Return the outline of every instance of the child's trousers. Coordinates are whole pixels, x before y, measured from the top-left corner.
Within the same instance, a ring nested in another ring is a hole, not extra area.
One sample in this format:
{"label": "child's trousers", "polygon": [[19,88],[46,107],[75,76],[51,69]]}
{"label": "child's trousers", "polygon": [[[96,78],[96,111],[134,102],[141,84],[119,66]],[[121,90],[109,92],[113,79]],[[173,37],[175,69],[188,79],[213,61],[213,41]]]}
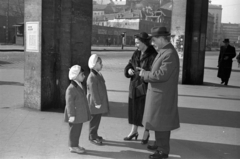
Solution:
{"label": "child's trousers", "polygon": [[92,117],[89,123],[89,138],[92,139],[96,139],[98,136],[98,131],[97,133],[100,123],[102,114],[92,114]]}
{"label": "child's trousers", "polygon": [[69,123],[69,147],[78,147],[79,145],[79,140],[82,128],[83,123],[78,123],[74,124],[76,123],[72,124],[74,123]]}

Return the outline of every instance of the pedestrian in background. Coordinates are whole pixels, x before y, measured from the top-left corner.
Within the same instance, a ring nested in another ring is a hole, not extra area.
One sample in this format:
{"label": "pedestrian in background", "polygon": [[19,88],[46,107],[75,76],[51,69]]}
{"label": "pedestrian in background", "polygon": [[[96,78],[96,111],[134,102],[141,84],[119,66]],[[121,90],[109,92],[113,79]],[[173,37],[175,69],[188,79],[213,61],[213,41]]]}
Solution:
{"label": "pedestrian in background", "polygon": [[170,38],[170,34],[165,27],[155,27],[151,29],[152,39],[152,44],[158,52],[158,54],[153,62],[151,70],[149,71],[139,68],[140,72],[140,75],[148,84],[144,114],[143,119],[143,124],[147,129],[155,131],[155,141],[154,145],[148,145],[148,150],[155,150],[155,153],[149,156],[150,159],[157,159],[168,158],[170,150],[170,135],[171,131],[180,127],[178,109],[178,88],[179,66],[179,59],[178,54],[173,45],[169,42]]}
{"label": "pedestrian in background", "polygon": [[107,91],[104,78],[100,72],[103,66],[102,63],[102,59],[95,54],[94,54],[89,58],[88,65],[91,70],[87,80],[87,98],[89,105],[92,118],[91,119],[89,125],[89,139],[91,143],[98,145],[102,145],[103,138],[102,137],[98,135],[98,130],[100,123],[102,115],[102,114],[106,114],[109,113],[109,103],[108,98]]}
{"label": "pedestrian in background", "polygon": [[221,84],[228,85],[228,82],[231,74],[232,66],[232,60],[236,55],[235,47],[229,45],[229,39],[224,39],[223,44],[224,42],[224,46],[221,46],[220,51],[219,57],[218,60],[218,72],[217,77],[221,78]]}
{"label": "pedestrian in background", "polygon": [[80,65],[75,65],[70,68],[69,74],[69,78],[71,82],[66,91],[65,97],[66,103],[65,111],[64,113],[65,117],[64,120],[69,123],[69,148],[70,152],[80,153],[80,154],[85,152],[84,148],[79,146],[79,140],[82,128],[83,123],[89,120],[90,120],[90,113],[87,100],[85,91],[81,83],[85,78],[84,72]]}
{"label": "pedestrian in background", "polygon": [[[146,94],[147,90],[147,82],[143,81],[139,75],[139,71],[135,68],[139,67],[149,71],[151,68],[152,63],[155,58],[157,54],[156,50],[150,44],[150,39],[147,33],[143,32],[142,33],[135,35],[135,45],[137,49],[134,52],[132,56],[124,70],[124,73],[127,78],[130,78],[129,94],[128,105],[128,118],[129,124],[132,124],[132,128],[130,133],[129,133],[127,137],[124,138],[124,140],[132,140],[133,138],[137,139],[139,134],[138,133],[138,126],[143,126],[142,124],[142,120],[144,111]],[[146,144],[148,141],[150,136],[149,132],[146,128],[141,142],[142,144]]]}
{"label": "pedestrian in background", "polygon": [[238,67],[240,67],[240,53],[239,53],[236,58],[238,63]]}

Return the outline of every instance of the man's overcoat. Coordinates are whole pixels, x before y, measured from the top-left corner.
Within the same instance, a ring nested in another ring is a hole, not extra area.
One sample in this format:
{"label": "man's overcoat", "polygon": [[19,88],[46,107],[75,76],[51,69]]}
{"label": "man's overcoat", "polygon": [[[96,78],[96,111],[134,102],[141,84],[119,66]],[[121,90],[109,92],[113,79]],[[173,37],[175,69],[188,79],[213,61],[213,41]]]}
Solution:
{"label": "man's overcoat", "polygon": [[148,87],[145,106],[143,121],[143,125],[148,129],[156,131],[170,131],[180,127],[179,121],[178,106],[178,88],[179,66],[179,59],[178,55],[171,42],[164,47],[160,50],[153,63],[151,71],[145,71],[143,76],[145,81],[148,82]]}
{"label": "man's overcoat", "polygon": [[[218,67],[219,67],[217,76],[220,78],[226,79],[230,78],[232,67],[232,59],[236,56],[236,52],[234,47],[230,45],[226,46],[228,47],[221,46],[220,51],[218,62]],[[225,57],[228,57],[228,59],[225,59]]]}

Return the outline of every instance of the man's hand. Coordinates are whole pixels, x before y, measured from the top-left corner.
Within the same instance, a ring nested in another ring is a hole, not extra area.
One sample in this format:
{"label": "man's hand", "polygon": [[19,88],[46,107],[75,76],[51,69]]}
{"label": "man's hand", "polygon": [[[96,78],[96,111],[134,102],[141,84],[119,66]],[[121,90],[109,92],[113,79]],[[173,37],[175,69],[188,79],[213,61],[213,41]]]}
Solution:
{"label": "man's hand", "polygon": [[136,69],[140,71],[139,76],[143,76],[143,74],[145,70],[139,67],[136,67]]}
{"label": "man's hand", "polygon": [[98,109],[102,108],[101,107],[101,105],[96,105],[95,107]]}
{"label": "man's hand", "polygon": [[133,69],[129,69],[128,72],[129,75],[134,75],[134,70]]}
{"label": "man's hand", "polygon": [[71,123],[75,121],[75,117],[74,116],[70,116],[72,117],[69,117],[69,122]]}

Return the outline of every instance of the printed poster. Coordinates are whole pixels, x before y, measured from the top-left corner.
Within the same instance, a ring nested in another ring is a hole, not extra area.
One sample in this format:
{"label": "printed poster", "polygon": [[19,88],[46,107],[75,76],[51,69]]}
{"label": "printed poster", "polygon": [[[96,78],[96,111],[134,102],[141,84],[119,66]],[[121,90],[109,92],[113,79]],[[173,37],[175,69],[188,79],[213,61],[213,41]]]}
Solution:
{"label": "printed poster", "polygon": [[39,22],[26,22],[26,51],[29,52],[39,52]]}

